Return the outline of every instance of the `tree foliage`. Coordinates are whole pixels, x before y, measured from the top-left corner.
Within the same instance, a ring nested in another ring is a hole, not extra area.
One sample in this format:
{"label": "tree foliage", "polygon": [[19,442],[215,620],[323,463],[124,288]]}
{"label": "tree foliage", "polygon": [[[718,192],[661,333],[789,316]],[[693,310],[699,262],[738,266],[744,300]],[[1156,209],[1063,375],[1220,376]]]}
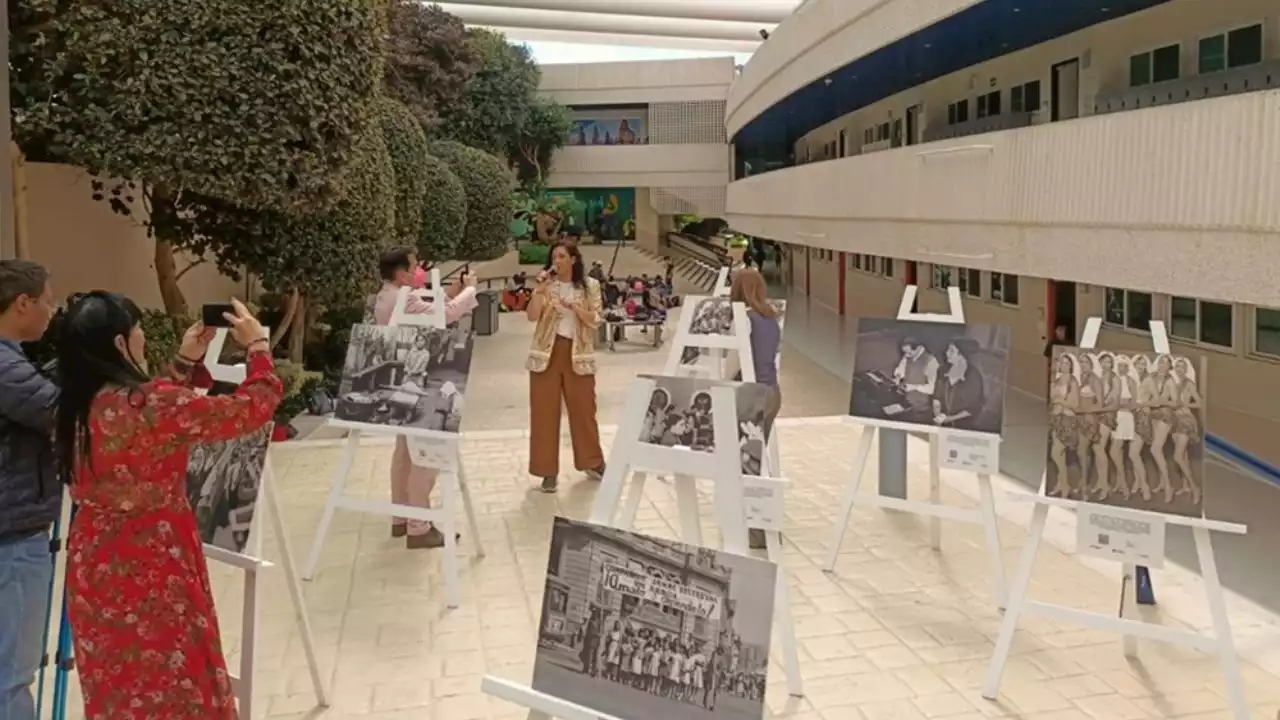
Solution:
{"label": "tree foliage", "polygon": [[527,115],[516,136],[510,142],[507,153],[516,165],[518,178],[525,187],[539,188],[543,185],[550,170],[552,154],[565,145],[572,127],[572,118],[568,107],[548,98],[537,96],[529,106]]}
{"label": "tree foliage", "polygon": [[342,194],[329,210],[304,214],[247,208],[215,198],[185,195],[181,210],[205,231],[196,250],[213,252],[222,271],[235,277],[242,268],[257,275],[266,290],[284,295],[297,291],[311,302],[334,307],[355,304],[367,293],[376,274],[376,262],[384,244],[393,233],[395,208],[394,175],[391,158],[381,134],[375,130],[362,136],[355,149],[352,161],[341,174]]}
{"label": "tree foliage", "polygon": [[59,0],[16,0],[11,3],[14,133],[28,158],[77,164],[96,174],[235,200],[244,206],[284,208],[317,201],[329,194],[331,178],[350,160],[353,138],[364,132],[369,104],[381,69],[377,10],[366,0],[277,0],[266,12],[261,4],[234,0],[113,0],[109,2],[63,2]]}
{"label": "tree foliage", "polygon": [[427,160],[428,156],[428,146],[425,134],[410,109],[399,101],[383,97],[376,102],[376,110],[384,140],[394,169],[395,223],[397,242],[412,245],[416,243],[421,235],[428,180]]}
{"label": "tree foliage", "polygon": [[461,20],[436,5],[407,0],[391,0],[389,10],[389,30],[386,46],[387,53],[384,77],[385,92],[408,106],[427,130],[435,128],[439,121],[441,109],[456,105],[466,91],[480,64],[478,49],[470,40]]}
{"label": "tree foliage", "polygon": [[462,245],[466,227],[468,206],[466,190],[462,182],[445,161],[429,155],[424,158],[427,180],[422,222],[422,231],[417,245],[419,257],[424,260],[437,261],[448,260],[458,257],[458,252]]}
{"label": "tree foliage", "polygon": [[482,29],[471,29],[468,40],[480,58],[480,67],[457,103],[442,109],[438,134],[440,138],[459,142],[506,159],[510,148],[517,142],[535,99],[541,77],[541,73],[527,46],[512,44],[502,34]]}
{"label": "tree foliage", "polygon": [[480,260],[493,258],[505,252],[508,242],[508,225],[513,213],[511,197],[511,180],[502,162],[496,157],[477,149],[454,142],[439,142],[430,144],[431,154],[443,160],[461,181],[467,200],[465,230],[453,260]]}

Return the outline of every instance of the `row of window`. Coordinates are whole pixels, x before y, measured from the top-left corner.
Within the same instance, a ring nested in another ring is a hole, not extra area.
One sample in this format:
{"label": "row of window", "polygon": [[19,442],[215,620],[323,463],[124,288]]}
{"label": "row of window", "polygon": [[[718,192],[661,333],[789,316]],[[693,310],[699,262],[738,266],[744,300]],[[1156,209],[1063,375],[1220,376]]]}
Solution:
{"label": "row of window", "polygon": [[[1166,330],[1171,338],[1224,349],[1233,349],[1236,343],[1235,332],[1235,308],[1232,304],[1171,295],[1165,314]],[[1105,323],[1140,331],[1148,331],[1152,319],[1157,319],[1153,294],[1136,291],[1108,288],[1106,292],[1106,310],[1104,318]],[[1280,358],[1280,310],[1268,308],[1252,308],[1252,352]]]}
{"label": "row of window", "polygon": [[[1256,24],[1200,39],[1197,45],[1197,74],[1206,74],[1260,63],[1263,59],[1263,24]],[[1181,76],[1181,44],[1173,44],[1130,56],[1129,68],[1129,87],[1138,87],[1150,84],[1176,80]]]}
{"label": "row of window", "polygon": [[[944,290],[955,285],[965,295],[976,298],[983,298],[983,271],[973,269],[939,265],[932,265],[929,286],[934,289]],[[1015,306],[1019,304],[1019,279],[1017,275],[994,272],[990,272],[986,298],[996,302]]]}
{"label": "row of window", "polygon": [[894,277],[894,262],[892,258],[867,254],[851,254],[848,259],[849,268],[854,270],[889,278]]}
{"label": "row of window", "polygon": [[821,261],[832,262],[835,258],[835,253],[833,250],[820,248],[810,248],[810,257]]}
{"label": "row of window", "polygon": [[[1041,103],[1040,90],[1040,81],[1036,80],[1009,88],[1010,113],[1032,112],[1039,109]],[[1002,101],[1003,95],[1001,90],[995,90],[976,97],[976,119],[1002,115]],[[947,125],[964,124],[970,120],[969,99],[967,98],[948,105]]]}

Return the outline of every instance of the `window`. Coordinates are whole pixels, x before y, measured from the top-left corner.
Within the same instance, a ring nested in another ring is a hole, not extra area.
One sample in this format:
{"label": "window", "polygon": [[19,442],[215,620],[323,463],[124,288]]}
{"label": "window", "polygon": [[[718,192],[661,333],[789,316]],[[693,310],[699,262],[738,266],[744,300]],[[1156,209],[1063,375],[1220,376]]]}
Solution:
{"label": "window", "polygon": [[949,266],[939,265],[932,265],[931,287],[935,289],[944,290],[952,286],[953,268]]}
{"label": "window", "polygon": [[894,274],[893,267],[894,262],[892,258],[882,257],[881,262],[880,274],[884,277],[888,278],[892,278]]}
{"label": "window", "polygon": [[890,126],[888,122],[877,125],[876,138],[878,142],[888,140],[890,137]]}
{"label": "window", "polygon": [[1177,79],[1180,75],[1180,46],[1176,44],[1131,56],[1130,61],[1130,87],[1135,87]]}
{"label": "window", "polygon": [[977,97],[977,117],[982,118],[992,116],[997,116],[1001,114],[1001,91],[993,91],[993,92]]}
{"label": "window", "polygon": [[1111,288],[1106,288],[1106,310],[1104,320],[1108,323],[1146,332],[1150,330],[1150,322],[1152,318],[1152,294]]}
{"label": "window", "polygon": [[991,279],[990,299],[1010,305],[1017,305],[1019,301],[1019,284],[1017,275],[992,272]]}
{"label": "window", "polygon": [[953,125],[968,122],[968,100],[966,99],[948,105],[948,124]]}
{"label": "window", "polygon": [[1263,49],[1263,31],[1261,23],[1225,33],[1204,38],[1198,42],[1198,72],[1203,74],[1260,63],[1262,59]]}
{"label": "window", "polygon": [[1280,357],[1280,310],[1267,308],[1254,308],[1254,339],[1253,348],[1254,352]]}
{"label": "window", "polygon": [[973,297],[981,297],[981,271],[973,269],[957,269],[957,281],[961,292]]}
{"label": "window", "polygon": [[859,254],[852,254],[849,261],[851,268],[858,270],[862,270],[862,256]]}
{"label": "window", "polygon": [[1229,348],[1233,346],[1233,309],[1231,304],[1206,301],[1176,296],[1171,298],[1170,311],[1169,334],[1174,337],[1216,346]]}
{"label": "window", "polygon": [[1010,90],[1011,112],[1017,113],[1024,112],[1034,112],[1040,108],[1040,81],[1033,81],[1022,85],[1016,86]]}
{"label": "window", "polygon": [[872,144],[874,141],[874,128],[868,128],[864,131],[863,140],[863,144],[866,145]]}

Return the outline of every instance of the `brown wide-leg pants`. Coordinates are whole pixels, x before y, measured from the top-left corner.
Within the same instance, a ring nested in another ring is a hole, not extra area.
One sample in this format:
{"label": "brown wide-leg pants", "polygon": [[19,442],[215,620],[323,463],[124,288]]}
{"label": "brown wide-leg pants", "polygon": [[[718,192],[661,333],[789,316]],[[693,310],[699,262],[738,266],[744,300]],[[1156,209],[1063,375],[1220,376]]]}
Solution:
{"label": "brown wide-leg pants", "polygon": [[547,370],[537,373],[530,373],[530,406],[531,412],[529,473],[537,477],[553,477],[558,475],[559,467],[560,424],[562,399],[567,411],[576,469],[584,471],[598,468],[604,464],[596,416],[597,411],[594,375],[575,375],[572,365],[572,340],[556,336]]}

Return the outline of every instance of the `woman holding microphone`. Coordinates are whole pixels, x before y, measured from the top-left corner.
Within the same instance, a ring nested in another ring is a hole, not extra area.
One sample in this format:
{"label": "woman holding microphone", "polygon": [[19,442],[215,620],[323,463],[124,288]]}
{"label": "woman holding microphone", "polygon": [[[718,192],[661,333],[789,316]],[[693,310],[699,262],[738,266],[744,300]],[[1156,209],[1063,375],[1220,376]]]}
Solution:
{"label": "woman holding microphone", "polygon": [[562,241],[552,247],[549,266],[538,277],[525,314],[536,326],[526,366],[530,373],[530,474],[541,479],[541,492],[554,493],[558,486],[561,405],[566,406],[576,468],[598,482],[604,474],[605,462],[599,439],[595,385],[595,353],[596,331],[602,321],[601,289],[597,280],[586,276],[581,252],[574,242]]}

